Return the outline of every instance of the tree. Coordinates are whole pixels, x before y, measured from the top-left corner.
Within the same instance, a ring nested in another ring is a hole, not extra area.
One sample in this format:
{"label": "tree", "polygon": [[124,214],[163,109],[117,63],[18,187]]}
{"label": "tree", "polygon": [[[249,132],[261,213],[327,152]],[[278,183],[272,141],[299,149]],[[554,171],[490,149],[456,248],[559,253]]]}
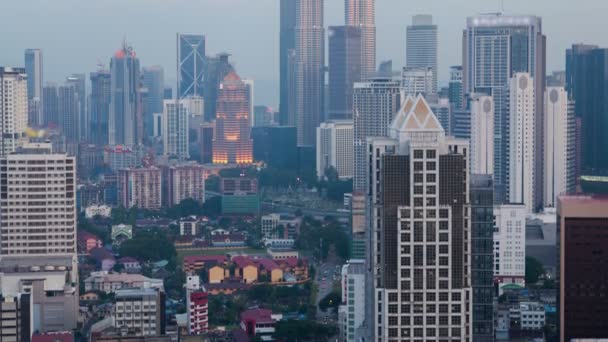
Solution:
{"label": "tree", "polygon": [[332,308],[336,311],[341,302],[341,294],[337,292],[331,292],[322,299],[321,300],[318,305],[321,310],[321,311],[325,312],[327,309]]}
{"label": "tree", "polygon": [[526,257],[525,262],[525,279],[527,284],[530,285],[536,284],[541,276],[544,275],[545,271],[543,265],[536,259],[532,257]]}
{"label": "tree", "polygon": [[339,332],[335,326],[323,325],[310,320],[304,320],[300,321],[294,320],[289,320],[287,321],[281,321],[277,322],[275,327],[276,329],[274,336],[276,339],[288,341],[325,341]]}
{"label": "tree", "polygon": [[155,232],[141,232],[135,235],[133,239],[127,240],[122,243],[119,250],[120,257],[130,256],[142,261],[154,261],[167,260],[174,266],[177,253],[174,246],[167,238],[163,232],[153,231]]}

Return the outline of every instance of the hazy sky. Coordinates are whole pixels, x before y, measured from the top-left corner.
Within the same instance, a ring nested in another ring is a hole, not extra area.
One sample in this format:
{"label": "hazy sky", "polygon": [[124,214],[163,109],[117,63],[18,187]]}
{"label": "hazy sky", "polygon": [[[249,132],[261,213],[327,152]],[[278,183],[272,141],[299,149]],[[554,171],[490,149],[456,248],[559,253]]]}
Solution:
{"label": "hazy sky", "polygon": [[[124,36],[135,49],[143,66],[158,64],[165,68],[165,78],[168,84],[175,83],[175,32],[206,34],[208,55],[223,51],[231,53],[240,76],[256,79],[256,103],[276,105],[278,94],[279,0],[0,0],[0,65],[22,66],[24,48],[43,48],[45,81],[59,81],[71,73],[88,73],[95,70],[98,60],[108,65],[111,54],[119,48]],[[414,14],[431,13],[439,29],[439,73],[441,84],[448,78],[448,66],[461,63],[461,36],[467,16],[500,10],[500,0],[376,0],[377,40],[377,61],[392,59],[395,69],[403,65],[405,58],[405,29]],[[504,0],[505,12],[509,14],[532,14],[543,16],[543,30],[547,36],[548,52],[548,71],[564,69],[565,49],[574,42],[586,42],[608,47],[608,24],[606,20],[608,0]],[[343,0],[325,0],[325,25],[343,25]]]}

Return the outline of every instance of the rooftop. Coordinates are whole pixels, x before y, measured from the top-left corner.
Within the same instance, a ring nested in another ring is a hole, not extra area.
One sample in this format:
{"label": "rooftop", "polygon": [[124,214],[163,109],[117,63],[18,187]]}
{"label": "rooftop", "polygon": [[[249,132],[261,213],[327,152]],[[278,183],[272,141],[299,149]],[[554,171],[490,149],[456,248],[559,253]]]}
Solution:
{"label": "rooftop", "polygon": [[273,323],[276,321],[272,317],[272,311],[267,309],[253,309],[242,312],[240,316],[242,320],[255,320],[256,324],[265,323]]}

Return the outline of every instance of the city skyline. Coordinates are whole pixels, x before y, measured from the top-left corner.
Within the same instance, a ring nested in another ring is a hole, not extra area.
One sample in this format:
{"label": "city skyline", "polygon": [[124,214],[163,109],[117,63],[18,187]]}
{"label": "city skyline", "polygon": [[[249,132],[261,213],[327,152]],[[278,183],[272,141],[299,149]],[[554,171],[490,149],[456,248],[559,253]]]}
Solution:
{"label": "city skyline", "polygon": [[[39,11],[31,12],[29,2],[8,1],[6,14],[0,14],[0,28],[5,32],[18,31],[20,35],[7,35],[0,37],[0,42],[7,51],[15,51],[0,58],[0,65],[22,66],[23,50],[30,48],[43,49],[45,63],[55,68],[45,68],[44,81],[59,82],[72,73],[88,73],[95,70],[99,60],[107,66],[112,53],[124,37],[137,48],[142,66],[161,65],[166,71],[166,84],[176,85],[175,33],[180,32],[203,34],[207,37],[208,56],[228,50],[244,78],[253,78],[258,82],[256,104],[266,104],[278,108],[279,86],[278,50],[279,46],[279,0],[260,0],[253,3],[247,0],[209,1],[180,0],[176,2],[147,1],[144,7],[141,0],[136,0],[125,3],[112,0],[101,3],[83,3],[72,0],[62,0],[49,5],[39,2]],[[376,16],[384,19],[377,22],[377,63],[392,58],[395,69],[405,64],[405,29],[413,14],[432,14],[439,30],[439,85],[446,85],[449,75],[449,66],[460,63],[461,56],[460,35],[466,24],[466,16],[499,11],[499,3],[489,3],[479,0],[470,0],[446,10],[445,1],[433,0],[417,4],[391,0],[376,3]],[[543,30],[547,37],[547,72],[565,68],[563,51],[575,41],[607,46],[608,39],[590,23],[601,22],[601,13],[608,9],[608,3],[593,0],[594,6],[575,6],[571,3],[555,3],[548,0],[542,0],[531,3],[521,0],[505,3],[505,13],[537,15],[543,17]],[[244,26],[254,26],[262,39],[254,42],[243,41],[237,28],[226,28],[220,23],[226,15],[238,18]],[[335,0],[326,2],[325,26],[344,24],[344,2]],[[50,29],[38,30],[17,21],[21,14],[33,16],[32,22],[48,22],[48,18],[55,18]],[[560,23],[577,17],[585,17],[575,31]],[[61,17],[73,9],[82,14],[78,17],[70,17],[70,25],[62,25]],[[106,15],[112,15],[120,25],[104,26]],[[73,45],[80,48],[68,59],[62,52],[74,50]],[[129,18],[135,13],[139,14],[137,24]],[[74,21],[79,22],[79,30],[73,30]],[[156,18],[162,18],[163,25],[156,25]],[[38,13],[44,13],[44,17],[37,18]]]}

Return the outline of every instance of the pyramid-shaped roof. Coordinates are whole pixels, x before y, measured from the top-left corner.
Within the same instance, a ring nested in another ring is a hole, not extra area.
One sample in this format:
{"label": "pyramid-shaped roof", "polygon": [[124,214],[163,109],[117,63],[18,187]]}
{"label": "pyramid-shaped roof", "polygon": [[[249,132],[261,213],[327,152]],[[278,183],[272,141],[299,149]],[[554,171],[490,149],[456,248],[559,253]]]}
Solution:
{"label": "pyramid-shaped roof", "polygon": [[409,96],[391,124],[391,130],[395,132],[411,132],[413,131],[426,132],[445,133],[439,121],[422,95],[419,95],[414,99]]}

